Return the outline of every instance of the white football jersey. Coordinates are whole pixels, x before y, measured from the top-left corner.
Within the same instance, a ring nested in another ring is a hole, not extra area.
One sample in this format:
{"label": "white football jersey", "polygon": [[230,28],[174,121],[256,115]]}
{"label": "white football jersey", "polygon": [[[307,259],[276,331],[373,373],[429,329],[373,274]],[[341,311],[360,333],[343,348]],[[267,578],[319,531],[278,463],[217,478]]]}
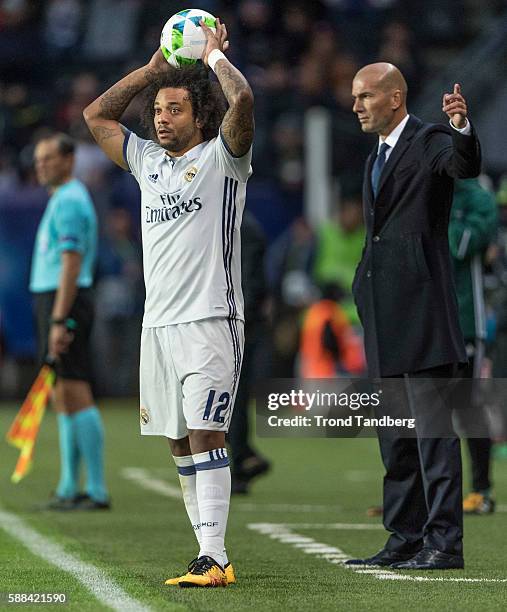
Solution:
{"label": "white football jersey", "polygon": [[140,185],[143,254],[146,297],[143,327],[155,327],[195,321],[217,316],[244,320],[241,280],[241,259],[240,228],[245,202],[247,180],[251,174],[251,149],[244,157],[236,158],[227,150],[221,136],[197,145],[183,156],[173,158],[160,146],[152,141],[142,139],[130,131],[125,137],[124,156],[131,172]]}

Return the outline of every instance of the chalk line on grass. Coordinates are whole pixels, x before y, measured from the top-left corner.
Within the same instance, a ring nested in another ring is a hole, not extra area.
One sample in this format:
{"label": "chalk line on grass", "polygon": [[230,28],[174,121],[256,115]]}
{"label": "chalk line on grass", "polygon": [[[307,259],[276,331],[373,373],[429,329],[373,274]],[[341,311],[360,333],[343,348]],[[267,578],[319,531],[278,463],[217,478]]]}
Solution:
{"label": "chalk line on grass", "polygon": [[[181,489],[179,485],[174,485],[161,478],[153,477],[153,470],[137,467],[125,467],[120,472],[121,476],[127,480],[133,482],[143,489],[151,491],[172,499],[182,499]],[[261,511],[287,513],[287,512],[298,513],[327,513],[338,512],[341,508],[337,505],[294,504],[262,504],[246,502],[238,502],[234,499],[234,510],[245,512],[257,512]]]}
{"label": "chalk line on grass", "polygon": [[[293,529],[346,530],[384,530],[383,525],[376,523],[276,523],[251,523],[248,527],[275,539],[293,546],[308,554],[315,554],[334,564],[342,564],[351,556],[338,549],[318,542],[294,532]],[[152,477],[150,470],[136,467],[128,467],[121,471],[122,476],[143,488],[174,499],[182,499],[180,488],[161,479]],[[369,574],[379,579],[419,581],[452,582],[507,582],[507,579],[465,578],[442,578],[402,574],[383,568],[366,568],[359,566],[343,566],[347,568],[352,568],[354,572]],[[297,512],[314,514],[320,512],[331,512],[339,510],[338,506],[332,506],[305,504],[266,504],[244,503],[234,503],[234,509],[249,512]],[[500,511],[506,511],[507,507],[501,507]]]}
{"label": "chalk line on grass", "polygon": [[143,468],[133,467],[127,467],[122,469],[120,473],[124,478],[133,482],[142,488],[162,495],[174,499],[182,499],[182,494],[180,486],[173,485],[161,479],[151,477],[149,470]]}
{"label": "chalk line on grass", "polygon": [[[323,559],[333,564],[339,565],[355,573],[371,576],[380,580],[400,580],[420,582],[448,582],[471,583],[506,583],[507,579],[485,578],[436,577],[402,574],[384,567],[345,565],[345,561],[351,557],[339,548],[324,543],[318,542],[313,538],[299,534],[293,529],[320,529],[325,528],[321,524],[259,523],[252,523],[247,525],[248,528],[270,538],[298,549],[303,552]],[[372,524],[353,525],[341,524],[330,524],[332,529],[368,529],[382,527]]]}
{"label": "chalk line on grass", "polygon": [[15,514],[4,510],[0,507],[0,526],[9,536],[18,540],[32,553],[71,575],[93,594],[100,603],[118,611],[149,612],[150,608],[130,596],[103,572],[92,564],[81,560],[75,556],[65,551],[63,547],[54,542],[31,527],[25,521]]}

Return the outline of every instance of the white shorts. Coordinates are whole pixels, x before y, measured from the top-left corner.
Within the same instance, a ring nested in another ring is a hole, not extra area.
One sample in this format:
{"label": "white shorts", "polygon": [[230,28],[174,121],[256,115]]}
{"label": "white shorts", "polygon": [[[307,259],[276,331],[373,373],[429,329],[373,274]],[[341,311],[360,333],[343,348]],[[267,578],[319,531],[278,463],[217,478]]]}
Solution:
{"label": "white shorts", "polygon": [[189,429],[199,429],[219,431],[227,431],[231,418],[240,371],[244,344],[244,325],[242,321],[223,318],[213,318],[194,322],[142,329],[140,365],[140,411],[141,433],[145,435],[159,435],[174,439],[186,438]]}

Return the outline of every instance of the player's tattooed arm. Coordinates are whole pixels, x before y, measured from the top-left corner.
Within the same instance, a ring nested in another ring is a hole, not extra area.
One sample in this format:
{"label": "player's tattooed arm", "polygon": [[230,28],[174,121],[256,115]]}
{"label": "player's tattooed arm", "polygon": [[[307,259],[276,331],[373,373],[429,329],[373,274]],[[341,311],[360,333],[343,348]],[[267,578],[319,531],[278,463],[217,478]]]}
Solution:
{"label": "player's tattooed arm", "polygon": [[92,134],[97,143],[100,145],[109,139],[119,136],[126,136],[130,131],[124,126],[118,123],[118,128],[111,128],[98,125],[98,126],[90,128]]}
{"label": "player's tattooed arm", "polygon": [[148,64],[132,72],[115,84],[83,110],[83,114],[86,122],[95,140],[110,159],[124,169],[129,169],[123,157],[123,147],[125,135],[128,131],[118,122],[129,104],[136,95],[157,80],[169,67],[159,48]]}
{"label": "player's tattooed arm", "polygon": [[238,157],[245,155],[252,145],[254,134],[254,121],[253,112],[254,100],[252,91],[247,81],[240,71],[227,60],[221,59],[216,63],[215,72],[220,83],[225,96],[229,104],[229,108],[226,113],[221,126],[222,136],[233,154]]}
{"label": "player's tattooed arm", "polygon": [[[253,93],[247,81],[240,71],[236,68],[226,59],[222,58],[215,62],[214,70],[229,105],[229,108],[223,120],[221,127],[222,136],[234,156],[241,157],[247,153],[253,141],[254,129],[253,107],[254,103]],[[207,42],[202,58],[205,64],[208,65],[208,58],[214,50],[224,51],[228,49],[229,45],[226,26],[217,17],[216,22],[216,31],[211,30],[203,21],[199,22],[206,36]]]}
{"label": "player's tattooed arm", "polygon": [[101,96],[97,100],[99,104],[98,112],[101,118],[119,121],[121,117],[129,104],[136,95],[157,79],[157,74],[150,66],[146,66],[135,71],[114,85]]}

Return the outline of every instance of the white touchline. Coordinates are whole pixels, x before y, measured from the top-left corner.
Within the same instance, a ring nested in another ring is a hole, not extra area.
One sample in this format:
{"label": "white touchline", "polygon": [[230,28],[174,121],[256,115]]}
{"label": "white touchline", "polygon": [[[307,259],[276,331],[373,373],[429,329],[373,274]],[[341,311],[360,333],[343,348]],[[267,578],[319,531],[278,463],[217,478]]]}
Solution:
{"label": "white touchline", "polygon": [[286,525],[293,529],[318,529],[325,530],[323,529],[332,530],[384,530],[383,524],[375,523],[311,523],[291,523]]}
{"label": "white touchline", "polygon": [[287,513],[307,513],[311,514],[320,513],[332,513],[339,512],[342,508],[338,505],[324,505],[302,504],[280,504],[268,503],[234,502],[233,509],[245,512],[257,512],[261,511]]}
{"label": "white touchline", "polygon": [[126,479],[136,483],[138,485],[143,488],[174,499],[182,499],[181,487],[173,485],[161,479],[151,477],[149,470],[143,468],[131,467],[126,467],[121,470],[121,475]]}
{"label": "white touchline", "polygon": [[[120,472],[121,476],[127,480],[135,483],[142,488],[173,499],[181,499],[182,495],[181,490],[179,485],[174,485],[161,478],[153,477],[153,473],[159,472],[158,467],[152,470],[138,467],[125,467]],[[235,510],[246,512],[257,512],[261,511],[287,513],[285,512],[300,513],[307,513],[312,514],[317,513],[338,512],[341,508],[337,505],[288,504],[258,504],[233,501]]]}
{"label": "white touchline", "polygon": [[[161,478],[153,477],[154,474],[164,474],[169,471],[165,468],[153,468],[149,469],[137,467],[126,467],[121,470],[121,475],[126,479],[136,483],[143,488],[160,494],[169,498],[182,499],[181,491],[179,485],[174,485]],[[293,504],[261,504],[246,502],[235,502],[235,509],[246,512],[256,512],[263,510],[272,512],[317,513],[337,512],[341,509],[339,505]],[[370,472],[357,470],[346,472],[345,477],[350,480],[363,481],[370,480],[369,476]],[[507,512],[507,504],[498,504],[495,511],[503,513]],[[357,525],[356,529],[362,529],[363,527]]]}
{"label": "white touchline", "polygon": [[90,591],[100,603],[118,611],[149,612],[150,608],[130,596],[112,581],[109,577],[96,567],[89,563],[82,561],[73,555],[67,552],[60,546],[30,527],[18,516],[0,508],[0,527],[10,536],[18,540],[29,550],[49,563],[70,574]]}
{"label": "white touchline", "polygon": [[317,541],[312,538],[296,533],[292,529],[321,529],[325,528],[332,529],[368,529],[382,527],[374,524],[364,524],[360,525],[335,523],[326,526],[321,524],[259,523],[252,523],[247,525],[248,528],[261,534],[285,544],[289,544],[307,554],[314,555],[336,565],[340,565],[357,574],[370,575],[379,580],[392,580],[426,582],[495,583],[506,583],[507,579],[437,577],[419,576],[401,574],[384,567],[371,567],[348,565],[343,564],[351,557],[340,549]]}

